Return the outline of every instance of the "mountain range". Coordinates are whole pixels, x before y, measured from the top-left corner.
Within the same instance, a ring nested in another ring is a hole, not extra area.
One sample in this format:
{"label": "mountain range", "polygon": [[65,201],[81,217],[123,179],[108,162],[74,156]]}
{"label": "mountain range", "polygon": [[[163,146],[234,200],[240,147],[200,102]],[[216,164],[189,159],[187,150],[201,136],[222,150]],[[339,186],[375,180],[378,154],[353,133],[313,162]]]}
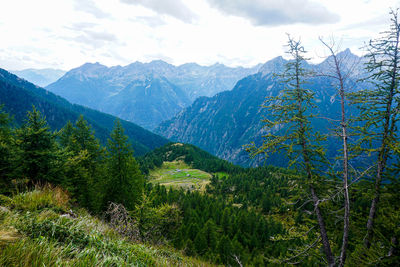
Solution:
{"label": "mountain range", "polygon": [[[283,84],[275,75],[283,72],[287,61],[280,56],[262,65],[258,73],[246,77],[239,81],[231,91],[222,92],[212,97],[200,97],[190,106],[186,108],[170,120],[163,122],[156,128],[155,132],[171,140],[193,144],[219,157],[241,165],[259,165],[258,159],[251,159],[243,146],[247,145],[254,141],[259,146],[262,142],[262,135],[266,133],[262,119],[271,118],[268,110],[262,107],[266,97],[278,95],[283,88]],[[313,126],[319,131],[333,135],[334,126],[328,118],[338,118],[340,114],[340,106],[334,80],[321,74],[331,71],[332,60],[330,56],[319,64],[306,66],[309,70],[322,75],[316,75],[309,80],[308,87],[315,92],[316,103],[320,119],[314,119]],[[346,87],[355,90],[362,85],[354,82],[362,72],[361,58],[353,54],[348,49],[338,54],[338,58],[347,63],[342,66],[344,73],[349,71],[353,74],[346,82]],[[330,137],[328,141],[328,153],[332,158],[335,154],[338,146],[336,137]],[[268,163],[278,165],[285,165],[285,157],[276,157],[269,160]],[[348,113],[352,113],[351,108]]]}
{"label": "mountain range", "polygon": [[258,71],[260,65],[250,68],[237,67],[231,68],[221,64],[215,64],[211,66],[202,66],[192,63],[175,66],[159,60],[148,63],[136,62],[126,66],[107,67],[98,63],[87,63],[66,73],[63,77],[45,88],[50,91],[65,98],[69,101],[115,115],[138,124],[150,130],[154,128],[163,121],[171,118],[185,107],[189,106],[198,96],[212,96],[219,92],[232,89],[237,81]]}
{"label": "mountain range", "polygon": [[[12,74],[4,69],[0,69],[0,105],[4,105],[4,110],[12,116],[16,124],[20,125],[25,121],[27,112],[31,110],[33,105],[45,116],[50,127],[54,130],[58,130],[64,126],[68,121],[75,122],[81,113],[92,127],[95,132],[96,137],[104,144],[105,144],[113,128],[116,117],[88,108],[78,105],[72,104],[63,98],[52,93]],[[129,138],[136,155],[142,155],[150,151],[167,143],[167,139],[152,133],[139,126],[127,121],[120,121],[125,129],[125,133]]]}
{"label": "mountain range", "polygon": [[12,73],[26,80],[39,86],[44,87],[54,82],[63,76],[63,75],[67,72],[63,70],[46,68],[47,69],[29,69],[10,71]]}
{"label": "mountain range", "polygon": [[[67,107],[75,113],[72,117],[81,112],[90,120],[102,140],[106,139],[106,133],[112,126],[113,117],[78,105],[72,105],[66,100],[51,94],[50,91],[62,96],[74,103],[79,103],[139,124],[145,128],[150,129],[170,140],[193,144],[219,157],[240,165],[251,166],[260,164],[259,159],[251,159],[243,146],[253,142],[260,145],[262,141],[262,135],[266,133],[262,120],[270,117],[268,110],[262,107],[266,97],[278,95],[283,88],[282,82],[273,74],[282,73],[285,65],[288,61],[280,56],[261,65],[250,69],[240,68],[230,68],[220,64],[205,67],[192,63],[176,67],[160,60],[147,63],[136,62],[124,67],[118,66],[109,68],[98,63],[87,63],[68,72],[56,82],[46,87],[47,91],[19,79],[16,86],[24,88],[29,87],[30,93],[34,92],[40,96],[41,101],[45,98],[46,104]],[[308,85],[315,93],[320,118],[336,118],[340,111],[334,81],[325,75],[332,70],[332,58],[328,57],[324,62],[305,66],[311,71],[318,74],[311,78]],[[353,82],[364,72],[361,66],[362,59],[353,54],[348,49],[338,54],[344,72],[351,71],[353,77],[348,79],[346,86],[354,89],[365,84],[357,84]],[[168,141],[136,127],[144,138],[135,146],[139,155]],[[333,135],[334,128],[331,122],[325,119],[316,119],[312,122],[317,130]],[[328,141],[328,154],[333,157],[338,144],[336,138],[330,137]],[[281,157],[276,157],[268,162],[277,165],[284,165],[286,160]],[[55,128],[62,127],[61,123],[54,125],[58,119],[53,122],[51,115],[49,123]],[[149,135],[153,141],[146,143]],[[137,133],[132,133],[136,142]],[[26,113],[30,105],[23,108]],[[36,103],[37,99],[27,101]],[[13,102],[4,99],[4,103]],[[7,110],[13,109],[6,105]],[[240,79],[235,85],[235,79]],[[19,121],[21,116],[16,116]]]}

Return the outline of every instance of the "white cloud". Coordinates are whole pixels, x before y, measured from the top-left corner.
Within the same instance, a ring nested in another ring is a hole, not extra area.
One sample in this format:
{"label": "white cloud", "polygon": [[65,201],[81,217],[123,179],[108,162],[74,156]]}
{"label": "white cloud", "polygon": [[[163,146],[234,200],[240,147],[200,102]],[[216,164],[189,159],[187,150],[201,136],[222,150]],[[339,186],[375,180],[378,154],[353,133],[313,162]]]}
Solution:
{"label": "white cloud", "polygon": [[82,11],[92,15],[99,19],[101,19],[110,17],[110,15],[99,8],[98,8],[93,0],[75,0],[75,9],[78,11]]}
{"label": "white cloud", "polygon": [[189,23],[193,22],[197,16],[180,0],[161,0],[163,1],[155,0],[121,0],[122,3],[137,5],[141,5],[150,9],[154,11],[159,14],[169,15],[184,22]]}
{"label": "white cloud", "polygon": [[212,6],[227,14],[243,17],[248,19],[255,25],[282,25],[298,23],[315,24],[335,23],[339,21],[339,16],[331,12],[325,7],[319,3],[308,0],[282,0],[278,1],[274,0],[254,0],[250,1],[244,0],[207,0]]}
{"label": "white cloud", "polygon": [[[196,62],[203,65],[210,65],[218,62],[233,66],[241,65],[250,66],[284,54],[287,32],[296,37],[301,36],[304,45],[314,59],[318,60],[320,45],[317,37],[334,35],[343,40],[343,48],[349,47],[352,51],[361,53],[359,49],[365,41],[374,37],[389,24],[389,7],[398,5],[398,0],[371,0],[367,2],[363,0],[319,0],[314,2],[303,0],[286,2],[286,6],[280,6],[282,1],[260,0],[224,0],[228,7],[218,7],[216,0],[69,0],[58,1],[50,0],[15,0],[3,2],[0,11],[0,68],[12,69],[53,67],[67,70],[89,62],[99,62],[105,65],[126,65],[135,61],[147,62],[154,59],[163,59],[173,64]],[[265,3],[271,3],[270,7],[274,8],[291,19],[283,23],[282,17],[273,24],[259,27],[267,13]],[[340,21],[323,24],[318,15],[335,14],[340,15]],[[291,14],[297,10],[302,14],[310,14],[315,23],[300,23],[301,18]],[[304,1],[307,11],[295,4]],[[237,7],[241,3],[243,15],[237,14]],[[258,9],[259,14],[254,13],[251,9]],[[293,8],[287,8],[291,2]],[[295,24],[288,24],[290,20]]]}

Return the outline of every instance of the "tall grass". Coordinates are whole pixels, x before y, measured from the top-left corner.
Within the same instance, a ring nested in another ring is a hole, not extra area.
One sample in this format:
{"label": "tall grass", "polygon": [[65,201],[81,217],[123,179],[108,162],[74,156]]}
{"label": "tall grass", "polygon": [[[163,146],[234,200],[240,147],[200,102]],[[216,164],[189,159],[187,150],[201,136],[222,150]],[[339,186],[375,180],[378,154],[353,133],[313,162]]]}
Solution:
{"label": "tall grass", "polygon": [[8,208],[0,210],[0,266],[102,266],[209,266],[209,264],[191,258],[185,257],[172,249],[151,247],[143,244],[134,243],[124,239],[115,231],[101,220],[88,214],[84,209],[74,210],[79,217],[75,218],[61,215],[71,209],[68,193],[57,187],[46,186],[32,191],[19,194],[11,198],[2,197],[0,205]]}
{"label": "tall grass", "polygon": [[23,211],[36,211],[41,210],[46,208],[50,208],[56,211],[60,212],[64,212],[68,210],[69,204],[69,197],[68,193],[59,187],[54,187],[47,185],[41,188],[37,187],[33,191],[22,193],[17,195],[12,198],[12,208]]}

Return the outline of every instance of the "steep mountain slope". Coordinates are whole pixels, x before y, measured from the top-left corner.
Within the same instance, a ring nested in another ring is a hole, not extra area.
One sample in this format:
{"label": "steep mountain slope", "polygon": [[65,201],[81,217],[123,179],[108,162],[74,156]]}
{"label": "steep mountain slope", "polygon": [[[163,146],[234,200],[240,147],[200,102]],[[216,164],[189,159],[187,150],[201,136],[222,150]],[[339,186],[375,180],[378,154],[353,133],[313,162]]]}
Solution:
{"label": "steep mountain slope", "polygon": [[[283,89],[283,85],[271,74],[282,72],[287,61],[280,56],[262,65],[259,73],[249,76],[239,81],[231,91],[223,92],[211,98],[204,97],[196,100],[192,105],[181,112],[172,119],[162,123],[154,131],[172,140],[193,144],[213,154],[237,164],[246,165],[256,165],[258,159],[252,160],[242,146],[249,144],[253,141],[259,145],[262,140],[262,136],[264,132],[262,119],[269,117],[268,111],[261,106],[267,96],[275,96]],[[336,91],[332,84],[332,79],[317,76],[312,78],[307,86],[316,93],[316,100],[321,117],[334,118],[339,116],[340,107],[337,98]],[[315,119],[314,126],[323,133],[331,132],[332,124],[327,119]],[[329,58],[319,65],[309,65],[310,69],[320,72],[329,64],[331,59]],[[337,146],[335,138],[331,138],[328,143],[330,155],[334,155]],[[285,160],[277,156],[268,163],[279,165],[285,165]],[[341,58],[351,51],[347,50],[340,54]]]}
{"label": "steep mountain slope", "polygon": [[[24,121],[27,111],[31,110],[34,104],[45,116],[50,126],[55,130],[63,127],[68,120],[75,122],[81,113],[92,126],[95,131],[96,136],[104,143],[105,143],[113,127],[114,121],[116,117],[77,105],[73,105],[66,100],[28,82],[0,68],[0,104],[4,104],[5,111],[14,116],[16,123],[20,124]],[[122,123],[137,155],[143,154],[168,142],[167,140],[140,127],[132,123],[123,120]]]}
{"label": "steep mountain slope", "polygon": [[[165,62],[160,60],[147,63],[136,62],[126,66],[107,67],[98,63],[93,64],[87,63],[66,73],[62,78],[45,88],[59,95],[74,103],[83,105],[127,119],[149,129],[151,129],[161,121],[171,118],[184,107],[188,106],[197,96],[211,96],[218,92],[231,89],[238,80],[257,71],[259,66],[250,69],[242,68],[230,68],[220,64],[205,67],[192,63],[176,67]],[[146,114],[145,118],[139,114]]]}
{"label": "steep mountain slope", "polygon": [[211,98],[203,97],[198,99],[189,107],[184,110],[171,120],[161,124],[155,131],[173,140],[193,144],[207,151],[224,159],[237,163],[248,162],[248,154],[244,152],[241,146],[248,143],[250,140],[254,140],[256,136],[261,135],[262,129],[261,118],[266,115],[266,111],[260,107],[267,93],[266,89],[272,82],[271,76],[266,80],[260,73],[245,78],[238,82],[233,90],[220,93]]}
{"label": "steep mountain slope", "polygon": [[40,86],[43,87],[48,85],[56,81],[63,76],[66,72],[62,70],[56,69],[23,69],[25,70],[15,71],[10,71],[14,74],[20,77],[25,79],[30,82]]}
{"label": "steep mountain slope", "polygon": [[178,87],[171,83],[165,77],[156,77],[153,75],[143,80],[135,80],[118,93],[107,98],[104,102],[102,109],[121,118],[129,121],[133,121],[146,128],[152,129],[158,125],[166,117],[172,117],[183,108],[190,104],[190,100],[187,98],[185,93]]}

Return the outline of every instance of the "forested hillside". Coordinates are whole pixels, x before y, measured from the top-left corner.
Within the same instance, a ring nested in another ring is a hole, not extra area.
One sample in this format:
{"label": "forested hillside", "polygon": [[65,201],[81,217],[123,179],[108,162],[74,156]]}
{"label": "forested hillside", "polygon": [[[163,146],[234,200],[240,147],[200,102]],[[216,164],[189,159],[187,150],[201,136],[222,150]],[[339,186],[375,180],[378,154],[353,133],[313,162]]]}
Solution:
{"label": "forested hillside", "polygon": [[[33,105],[45,115],[50,127],[54,130],[60,130],[68,121],[75,122],[81,113],[92,126],[95,131],[95,135],[99,138],[102,143],[105,144],[116,118],[110,115],[81,106],[72,104],[60,97],[20,78],[4,70],[0,69],[0,104],[4,104],[4,110],[12,115],[16,124],[21,126],[24,121],[27,111],[31,110]],[[137,155],[143,154],[168,142],[167,140],[144,129],[132,123],[125,121],[121,121],[131,141]]]}

